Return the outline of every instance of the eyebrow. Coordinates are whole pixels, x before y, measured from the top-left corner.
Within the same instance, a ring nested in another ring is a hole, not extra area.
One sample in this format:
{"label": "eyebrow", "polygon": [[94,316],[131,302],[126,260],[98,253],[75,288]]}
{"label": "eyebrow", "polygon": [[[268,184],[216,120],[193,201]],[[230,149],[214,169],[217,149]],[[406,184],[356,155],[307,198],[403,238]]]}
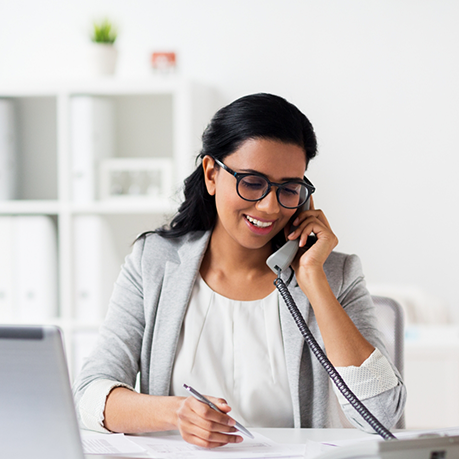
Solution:
{"label": "eyebrow", "polygon": [[[240,169],[240,172],[243,173],[252,173],[258,175],[260,175],[268,179],[269,180],[268,176],[256,170],[250,169]],[[304,177],[303,176],[301,177],[285,177],[281,179],[281,182],[296,181],[303,181]]]}

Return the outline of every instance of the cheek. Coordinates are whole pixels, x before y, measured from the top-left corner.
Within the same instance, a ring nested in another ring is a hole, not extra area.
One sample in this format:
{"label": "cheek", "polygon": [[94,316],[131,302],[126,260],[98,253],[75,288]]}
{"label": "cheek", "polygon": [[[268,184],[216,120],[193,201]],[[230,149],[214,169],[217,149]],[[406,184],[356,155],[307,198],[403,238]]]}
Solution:
{"label": "cheek", "polygon": [[243,200],[238,196],[236,192],[231,192],[228,190],[225,191],[221,190],[217,190],[215,197],[217,209],[218,214],[222,217],[226,215],[227,216],[240,212],[242,209],[246,208],[249,203]]}

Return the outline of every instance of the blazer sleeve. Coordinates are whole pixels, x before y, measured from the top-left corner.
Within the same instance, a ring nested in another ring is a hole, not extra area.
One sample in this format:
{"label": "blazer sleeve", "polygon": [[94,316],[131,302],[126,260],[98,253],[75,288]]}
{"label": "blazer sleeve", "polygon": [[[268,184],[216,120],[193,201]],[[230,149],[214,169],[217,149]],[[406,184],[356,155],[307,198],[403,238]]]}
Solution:
{"label": "blazer sleeve", "polygon": [[[344,260],[342,281],[337,298],[340,303],[364,337],[387,358],[397,379],[395,386],[363,401],[367,409],[388,429],[393,427],[402,415],[406,401],[406,389],[400,373],[390,359],[377,326],[375,307],[366,286],[359,257],[355,255],[349,255]],[[348,420],[355,426],[365,431],[374,432],[372,428],[349,403],[344,403],[342,408]]]}
{"label": "blazer sleeve", "polygon": [[87,388],[93,383],[99,381],[113,381],[113,387],[122,386],[134,388],[138,371],[145,325],[143,293],[142,264],[142,257],[145,243],[145,239],[140,239],[134,245],[132,252],[126,259],[114,287],[106,317],[100,329],[96,346],[86,361],[73,386],[74,397],[78,415],[81,423],[80,406],[82,398]]}

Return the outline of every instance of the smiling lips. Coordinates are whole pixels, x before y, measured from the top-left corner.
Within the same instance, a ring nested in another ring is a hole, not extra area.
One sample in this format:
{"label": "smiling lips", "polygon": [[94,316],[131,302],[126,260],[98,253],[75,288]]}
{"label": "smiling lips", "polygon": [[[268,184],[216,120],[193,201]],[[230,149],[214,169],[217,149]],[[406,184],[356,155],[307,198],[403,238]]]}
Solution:
{"label": "smiling lips", "polygon": [[269,222],[265,221],[261,221],[247,215],[245,215],[245,218],[254,226],[261,229],[265,229],[265,230],[269,228],[273,225],[274,222],[273,221]]}

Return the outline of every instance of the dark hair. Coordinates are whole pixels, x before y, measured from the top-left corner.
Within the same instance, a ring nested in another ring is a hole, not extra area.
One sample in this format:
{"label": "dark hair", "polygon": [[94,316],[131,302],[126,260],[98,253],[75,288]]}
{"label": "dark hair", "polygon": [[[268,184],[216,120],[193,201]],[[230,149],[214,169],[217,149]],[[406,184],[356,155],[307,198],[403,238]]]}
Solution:
{"label": "dark hair", "polygon": [[259,138],[275,140],[296,145],[304,149],[307,163],[317,154],[317,141],[312,125],[303,113],[295,106],[279,96],[263,93],[259,93],[242,97],[217,111],[202,135],[202,149],[196,160],[199,164],[195,171],[184,181],[184,200],[170,224],[154,231],[162,236],[169,238],[181,236],[193,231],[203,231],[212,229],[216,221],[217,214],[214,196],[209,195],[205,185],[204,174],[200,159],[207,155],[222,161],[227,156],[236,151],[246,140]]}

